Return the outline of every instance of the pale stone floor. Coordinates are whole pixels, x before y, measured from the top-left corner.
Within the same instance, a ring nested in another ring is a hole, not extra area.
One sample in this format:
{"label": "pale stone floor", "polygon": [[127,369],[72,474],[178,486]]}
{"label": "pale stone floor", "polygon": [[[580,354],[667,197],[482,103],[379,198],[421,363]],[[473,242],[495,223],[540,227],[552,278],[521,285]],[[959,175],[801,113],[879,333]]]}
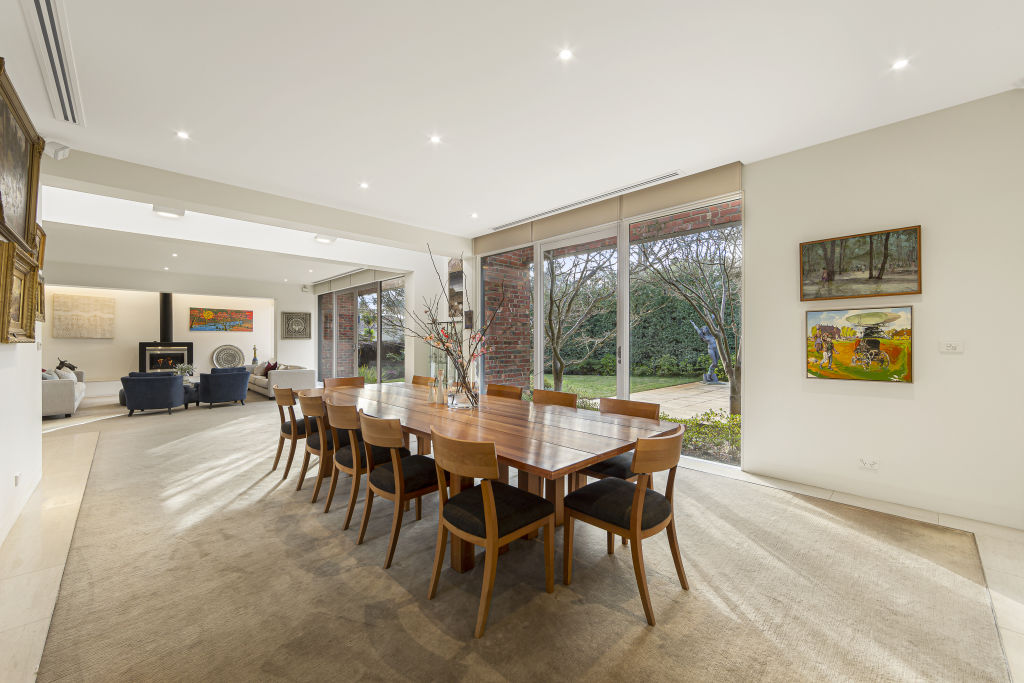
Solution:
{"label": "pale stone floor", "polygon": [[631,393],[630,398],[634,400],[659,403],[663,412],[674,418],[683,419],[714,409],[729,411],[729,383],[710,385],[699,381],[686,384],[639,392]]}

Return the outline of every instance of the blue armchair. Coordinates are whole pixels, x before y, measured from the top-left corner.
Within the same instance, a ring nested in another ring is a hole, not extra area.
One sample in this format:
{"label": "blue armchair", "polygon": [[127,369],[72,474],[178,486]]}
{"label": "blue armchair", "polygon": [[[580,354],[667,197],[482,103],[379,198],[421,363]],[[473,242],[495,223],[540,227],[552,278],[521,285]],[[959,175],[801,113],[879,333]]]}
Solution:
{"label": "blue armchair", "polygon": [[244,405],[247,394],[250,373],[245,367],[240,368],[215,368],[209,373],[201,373],[197,403],[206,402],[212,408],[213,403],[230,402],[237,401]]}
{"label": "blue armchair", "polygon": [[130,376],[122,377],[121,381],[125,397],[125,404],[129,411],[129,417],[137,410],[156,409],[166,409],[170,415],[172,407],[181,406],[185,404],[183,377],[171,374],[153,373],[131,373]]}

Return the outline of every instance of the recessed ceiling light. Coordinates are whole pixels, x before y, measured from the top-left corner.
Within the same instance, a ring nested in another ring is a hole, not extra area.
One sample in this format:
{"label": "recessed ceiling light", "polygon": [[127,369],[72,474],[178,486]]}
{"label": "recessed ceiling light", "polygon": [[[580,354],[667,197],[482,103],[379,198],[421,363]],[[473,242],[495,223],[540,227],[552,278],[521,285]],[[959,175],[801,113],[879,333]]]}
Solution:
{"label": "recessed ceiling light", "polygon": [[891,69],[894,70],[901,70],[905,68],[909,65],[909,60],[905,58],[901,58],[893,62]]}
{"label": "recessed ceiling light", "polygon": [[308,269],[308,273],[313,273],[313,269]]}
{"label": "recessed ceiling light", "polygon": [[188,132],[182,130],[178,130],[176,134],[177,137],[182,140],[186,140],[190,139],[190,136]]}
{"label": "recessed ceiling light", "polygon": [[369,185],[368,183],[364,181],[365,182],[361,182],[359,186],[363,189],[368,189]]}
{"label": "recessed ceiling light", "polygon": [[169,267],[165,267],[167,266],[163,267],[163,270],[168,271],[169,269]]}
{"label": "recessed ceiling light", "polygon": [[172,253],[172,257],[177,258],[178,256],[178,254],[176,253]]}
{"label": "recessed ceiling light", "polygon": [[283,282],[284,280],[284,282],[288,282],[288,278],[284,278]]}
{"label": "recessed ceiling light", "polygon": [[475,219],[478,218],[478,214],[475,212],[474,211],[471,215],[471,218]]}
{"label": "recessed ceiling light", "polygon": [[441,139],[440,135],[436,134],[434,134],[429,137],[429,141],[433,144],[440,144],[441,140]]}
{"label": "recessed ceiling light", "polygon": [[318,234],[313,238],[318,242],[328,244],[333,243],[336,239],[335,237],[327,235],[322,234]]}
{"label": "recessed ceiling light", "polygon": [[568,61],[574,57],[572,50],[567,48],[563,48],[558,54],[559,58],[563,61]]}
{"label": "recessed ceiling light", "polygon": [[176,218],[183,217],[185,213],[185,210],[172,207],[164,206],[153,204],[152,209],[157,215],[168,218]]}

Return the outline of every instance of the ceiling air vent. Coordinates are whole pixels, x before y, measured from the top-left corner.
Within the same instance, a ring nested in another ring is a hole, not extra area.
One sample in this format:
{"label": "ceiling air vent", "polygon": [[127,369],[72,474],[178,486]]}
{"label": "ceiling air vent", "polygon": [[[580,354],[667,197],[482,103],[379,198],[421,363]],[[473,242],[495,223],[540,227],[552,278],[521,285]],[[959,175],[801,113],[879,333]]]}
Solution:
{"label": "ceiling air vent", "polygon": [[22,8],[35,47],[36,55],[51,103],[55,118],[77,125],[85,124],[79,93],[77,78],[66,21],[66,12],[63,0],[22,0]]}
{"label": "ceiling air vent", "polygon": [[679,178],[683,175],[678,169],[665,174],[606,192],[530,216],[522,218],[491,228],[491,231],[497,231],[557,214],[573,209],[607,199]]}

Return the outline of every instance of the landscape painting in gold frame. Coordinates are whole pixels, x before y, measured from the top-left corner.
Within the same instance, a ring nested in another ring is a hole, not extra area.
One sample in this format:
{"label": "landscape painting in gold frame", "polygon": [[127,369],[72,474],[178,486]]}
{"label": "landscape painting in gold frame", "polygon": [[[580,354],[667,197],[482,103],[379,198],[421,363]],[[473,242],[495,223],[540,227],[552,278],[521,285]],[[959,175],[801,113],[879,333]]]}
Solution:
{"label": "landscape painting in gold frame", "polygon": [[35,130],[6,72],[4,59],[0,58],[0,238],[13,242],[28,252],[35,253],[35,245],[30,243],[31,234],[35,225],[40,161],[44,145],[44,141]]}
{"label": "landscape painting in gold frame", "polygon": [[919,294],[922,290],[921,281],[921,226],[912,226],[801,243],[799,247],[800,267],[800,301],[806,301]]}
{"label": "landscape painting in gold frame", "polygon": [[5,279],[3,328],[0,333],[4,342],[29,342],[35,340],[35,326],[37,311],[38,269],[28,254],[20,249],[12,242],[4,242]]}

